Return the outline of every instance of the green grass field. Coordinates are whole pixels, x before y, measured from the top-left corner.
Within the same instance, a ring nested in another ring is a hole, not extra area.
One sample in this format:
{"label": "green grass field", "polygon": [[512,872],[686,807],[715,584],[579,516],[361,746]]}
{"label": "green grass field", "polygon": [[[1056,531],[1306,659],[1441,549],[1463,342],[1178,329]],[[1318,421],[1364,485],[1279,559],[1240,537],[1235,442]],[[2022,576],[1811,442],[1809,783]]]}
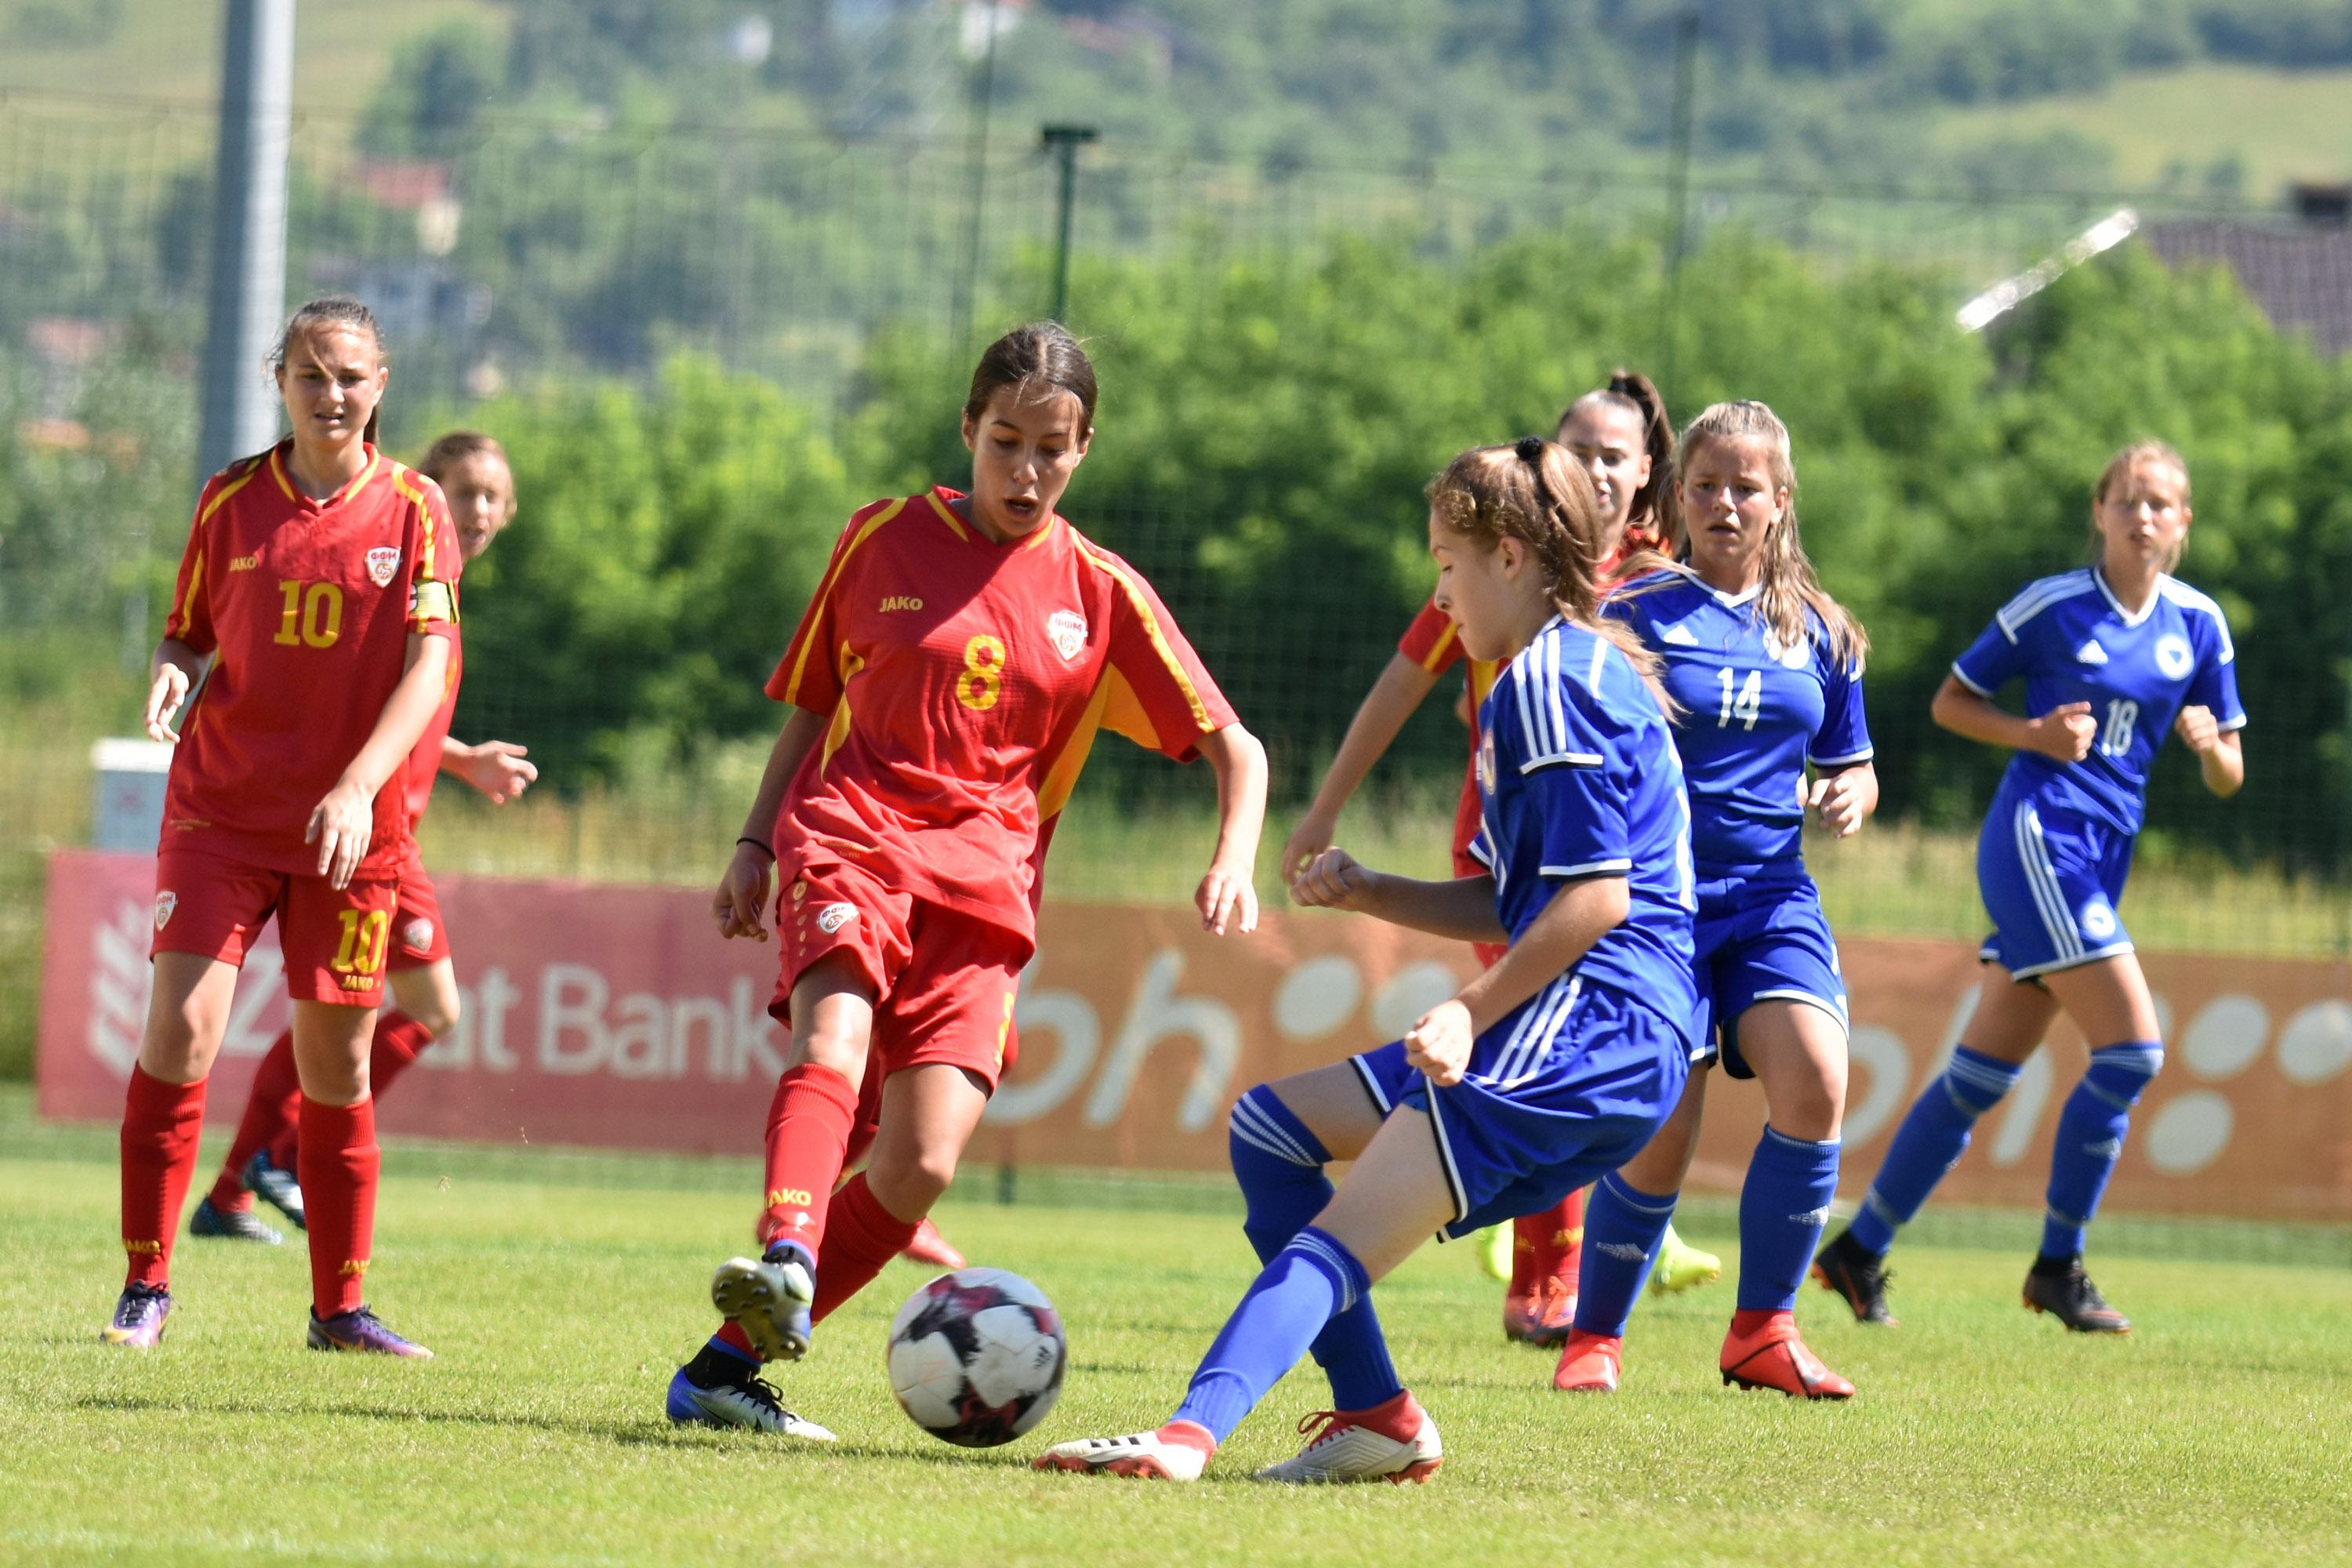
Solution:
{"label": "green grass field", "polygon": [[1272,1494],[1244,1478],[1292,1447],[1291,1421],[1325,1400],[1311,1366],[1281,1384],[1201,1485],[1183,1489],[1032,1474],[1024,1464],[1047,1440],[1133,1429],[1160,1418],[1253,1268],[1229,1214],[949,1201],[941,1222],[976,1259],[1021,1270],[1048,1289],[1070,1321],[1072,1367],[1064,1398],[1039,1432],[1003,1451],[954,1450],[913,1428],[889,1402],[880,1354],[887,1315],[921,1276],[901,1265],[822,1331],[813,1360],[782,1374],[787,1398],[841,1434],[831,1448],[671,1428],[659,1412],[666,1377],[704,1331],[706,1270],[747,1238],[749,1162],[632,1161],[408,1144],[389,1152],[374,1291],[388,1318],[439,1352],[429,1365],[326,1359],[300,1348],[306,1273],[299,1251],[184,1242],[174,1271],[181,1305],[164,1347],[146,1355],[106,1350],[95,1339],[118,1282],[111,1131],[38,1128],[19,1091],[0,1099],[0,1560],[30,1563],[705,1563],[751,1559],[835,1563],[1494,1562],[1507,1563],[2352,1562],[2344,1466],[2352,1403],[2352,1294],[2340,1269],[2105,1258],[2098,1278],[2140,1324],[2128,1341],[2076,1340],[2017,1307],[2018,1255],[1911,1247],[1900,1256],[1900,1330],[1864,1331],[1813,1291],[1803,1305],[1811,1342],[1864,1389],[1850,1405],[1814,1407],[1719,1387],[1713,1359],[1731,1299],[1727,1286],[1637,1309],[1625,1393],[1572,1401],[1549,1392],[1549,1357],[1499,1340],[1496,1291],[1461,1250],[1423,1255],[1380,1290],[1401,1366],[1444,1430],[1450,1462],[1429,1488]]}

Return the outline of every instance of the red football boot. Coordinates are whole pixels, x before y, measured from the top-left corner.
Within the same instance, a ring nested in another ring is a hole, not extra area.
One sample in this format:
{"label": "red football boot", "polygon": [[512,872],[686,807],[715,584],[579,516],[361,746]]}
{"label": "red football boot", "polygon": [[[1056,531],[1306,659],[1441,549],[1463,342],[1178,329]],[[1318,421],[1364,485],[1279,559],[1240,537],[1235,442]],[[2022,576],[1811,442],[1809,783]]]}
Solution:
{"label": "red football boot", "polygon": [[1790,1311],[1737,1311],[1718,1360],[1724,1382],[1746,1389],[1769,1389],[1795,1397],[1843,1400],[1856,1392],[1852,1383],[1827,1368],[1801,1341]]}
{"label": "red football boot", "polygon": [[1560,1392],[1612,1394],[1618,1390],[1621,1371],[1622,1338],[1578,1331],[1570,1331],[1554,1374],[1553,1386]]}

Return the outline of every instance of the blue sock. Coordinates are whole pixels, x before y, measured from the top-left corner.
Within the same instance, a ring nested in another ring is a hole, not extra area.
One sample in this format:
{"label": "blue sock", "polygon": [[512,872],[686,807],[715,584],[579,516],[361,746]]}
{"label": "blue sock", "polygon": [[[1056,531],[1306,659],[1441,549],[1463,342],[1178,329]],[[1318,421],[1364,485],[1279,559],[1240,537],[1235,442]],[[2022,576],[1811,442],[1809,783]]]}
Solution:
{"label": "blue sock", "polygon": [[1741,1249],[1736,1307],[1741,1310],[1785,1311],[1793,1310],[1796,1295],[1826,1225],[1838,1178],[1841,1147],[1839,1141],[1814,1142],[1790,1137],[1767,1124],[1754,1153],[1742,1189],[1739,1214]]}
{"label": "blue sock", "polygon": [[1361,1302],[1371,1286],[1367,1271],[1342,1244],[1324,1231],[1307,1226],[1269,1262],[1242,1299],[1202,1363],[1171,1421],[1188,1421],[1204,1427],[1220,1445],[1269,1389],[1294,1365],[1331,1319]]}
{"label": "blue sock", "polygon": [[1872,1254],[1884,1254],[1891,1246],[1897,1227],[1912,1220],[1945,1173],[1958,1163],[1969,1143],[1975,1122],[2015,1087],[2023,1065],[2003,1062],[1961,1046],[1955,1049],[1947,1069],[1927,1086],[1902,1122],[1847,1234]]}
{"label": "blue sock", "polygon": [[[1262,1263],[1270,1262],[1328,1203],[1334,1189],[1322,1170],[1329,1156],[1319,1142],[1266,1085],[1260,1085],[1240,1098],[1229,1120],[1229,1150],[1233,1167],[1246,1204],[1244,1229]],[[1332,1319],[1309,1349],[1328,1375],[1337,1410],[1361,1410],[1381,1404],[1402,1390],[1369,1296]]]}
{"label": "blue sock", "polygon": [[1643,1288],[1676,1206],[1678,1194],[1652,1195],[1633,1188],[1614,1172],[1596,1182],[1587,1200],[1574,1326],[1584,1332],[1622,1337],[1633,1301]]}
{"label": "blue sock", "polygon": [[2047,1198],[2048,1206],[2041,1250],[2045,1257],[2071,1258],[2083,1252],[2085,1228],[2094,1217],[2128,1131],[2130,1109],[2162,1066],[2164,1053],[2159,1042],[2145,1041],[2116,1044],[2092,1051],[2088,1069],[2064,1103],[2058,1124]]}

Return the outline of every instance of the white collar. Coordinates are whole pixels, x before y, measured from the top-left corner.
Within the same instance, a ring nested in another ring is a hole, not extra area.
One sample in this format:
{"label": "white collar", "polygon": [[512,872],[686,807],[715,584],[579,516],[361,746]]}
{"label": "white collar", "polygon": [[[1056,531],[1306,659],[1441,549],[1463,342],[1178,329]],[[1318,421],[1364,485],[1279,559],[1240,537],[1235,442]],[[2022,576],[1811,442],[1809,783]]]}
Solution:
{"label": "white collar", "polygon": [[2127,610],[2106,582],[2100,567],[2094,565],[2088,569],[2095,585],[2127,627],[2136,627],[2146,621],[2164,597],[2163,588],[2168,575],[2159,572],[2147,604],[2136,614]]}
{"label": "white collar", "polygon": [[1728,608],[1738,608],[1748,605],[1759,596],[1762,585],[1760,582],[1737,595],[1727,595],[1707,583],[1685,562],[1668,563],[1667,569],[1683,576],[1707,594],[1722,605]]}

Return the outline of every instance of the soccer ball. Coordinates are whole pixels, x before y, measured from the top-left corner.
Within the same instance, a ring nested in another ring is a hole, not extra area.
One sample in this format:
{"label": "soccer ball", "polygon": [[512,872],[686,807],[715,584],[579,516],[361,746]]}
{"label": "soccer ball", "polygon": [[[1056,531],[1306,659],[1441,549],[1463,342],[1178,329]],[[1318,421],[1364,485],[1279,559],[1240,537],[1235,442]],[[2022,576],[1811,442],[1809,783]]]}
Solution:
{"label": "soccer ball", "polygon": [[1045,1295],[1026,1279],[1004,1270],[974,1268],[943,1274],[919,1288],[900,1310],[889,1331],[887,1355],[890,1385],[899,1405],[915,1423],[946,1442],[985,1448],[1007,1443],[1031,1430],[1054,1405],[1062,1386],[1067,1350],[1059,1316]]}

